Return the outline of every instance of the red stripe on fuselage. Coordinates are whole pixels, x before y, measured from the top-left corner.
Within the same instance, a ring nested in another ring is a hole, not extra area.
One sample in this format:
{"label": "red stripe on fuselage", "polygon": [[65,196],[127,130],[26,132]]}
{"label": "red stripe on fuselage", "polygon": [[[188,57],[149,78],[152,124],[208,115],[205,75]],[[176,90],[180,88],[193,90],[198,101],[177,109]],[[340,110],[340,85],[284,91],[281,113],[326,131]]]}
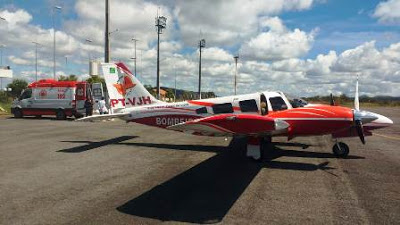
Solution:
{"label": "red stripe on fuselage", "polygon": [[133,119],[128,122],[134,122],[146,125],[159,127],[161,128],[165,128],[176,124],[185,122],[200,118],[202,118],[200,116],[192,115],[179,115],[173,114],[175,115],[166,115],[152,116],[143,118]]}

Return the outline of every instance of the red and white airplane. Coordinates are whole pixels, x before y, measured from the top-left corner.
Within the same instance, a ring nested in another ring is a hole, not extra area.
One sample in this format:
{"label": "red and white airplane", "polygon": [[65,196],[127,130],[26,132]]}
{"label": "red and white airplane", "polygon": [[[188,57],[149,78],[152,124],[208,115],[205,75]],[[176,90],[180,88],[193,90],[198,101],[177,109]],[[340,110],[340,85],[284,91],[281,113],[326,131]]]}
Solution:
{"label": "red and white airplane", "polygon": [[119,118],[128,122],[133,122],[198,135],[214,136],[247,137],[247,156],[257,160],[263,157],[263,144],[270,143],[273,136],[287,136],[289,140],[299,136],[331,135],[335,141],[332,152],[338,157],[347,157],[350,148],[344,142],[339,142],[338,138],[358,136],[365,145],[365,136],[370,136],[372,130],[386,127],[393,124],[392,120],[376,113],[360,110],[358,96],[358,80],[356,86],[355,109],[334,105],[333,98],[331,105],[315,104],[310,104],[300,99],[289,99],[281,92],[274,92],[268,91],[249,94],[173,103],[162,102],[153,97],[123,63],[108,63],[102,65],[110,99],[110,104],[114,114],[87,117],[79,120],[101,120],[109,118]]}

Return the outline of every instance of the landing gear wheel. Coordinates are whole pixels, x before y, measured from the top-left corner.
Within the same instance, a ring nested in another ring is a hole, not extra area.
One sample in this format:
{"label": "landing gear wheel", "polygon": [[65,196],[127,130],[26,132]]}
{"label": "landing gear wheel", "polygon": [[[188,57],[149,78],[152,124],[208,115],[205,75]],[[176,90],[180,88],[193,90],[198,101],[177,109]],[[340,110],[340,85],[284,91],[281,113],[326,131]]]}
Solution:
{"label": "landing gear wheel", "polygon": [[22,118],[23,116],[22,110],[18,108],[17,107],[14,111],[14,113],[13,113],[15,118]]}
{"label": "landing gear wheel", "polygon": [[66,119],[66,115],[64,111],[60,109],[61,110],[57,110],[56,113],[56,119],[59,120],[65,120]]}
{"label": "landing gear wheel", "polygon": [[332,149],[333,151],[333,153],[336,157],[341,158],[345,158],[347,157],[349,153],[349,149],[348,145],[342,142],[339,142],[335,144]]}

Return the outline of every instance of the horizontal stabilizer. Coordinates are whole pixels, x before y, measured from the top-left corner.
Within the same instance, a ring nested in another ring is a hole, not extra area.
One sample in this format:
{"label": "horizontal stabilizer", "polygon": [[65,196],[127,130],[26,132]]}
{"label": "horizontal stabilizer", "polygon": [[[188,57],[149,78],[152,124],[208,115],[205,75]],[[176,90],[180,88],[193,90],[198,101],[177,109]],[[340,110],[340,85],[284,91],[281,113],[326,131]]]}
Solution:
{"label": "horizontal stabilizer", "polygon": [[116,118],[123,119],[128,117],[130,113],[117,113],[113,114],[109,114],[97,115],[86,117],[81,118],[76,120],[77,121],[99,121],[103,120],[112,119]]}

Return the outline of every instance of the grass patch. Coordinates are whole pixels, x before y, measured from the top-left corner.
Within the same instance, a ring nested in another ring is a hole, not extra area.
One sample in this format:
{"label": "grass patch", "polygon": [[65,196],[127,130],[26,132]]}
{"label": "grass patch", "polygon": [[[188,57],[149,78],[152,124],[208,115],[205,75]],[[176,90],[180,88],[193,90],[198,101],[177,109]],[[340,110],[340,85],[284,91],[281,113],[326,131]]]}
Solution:
{"label": "grass patch", "polygon": [[11,107],[12,103],[11,102],[3,103],[5,102],[0,102],[0,107],[4,109],[5,111],[5,112],[0,110],[0,115],[7,115],[11,113]]}

